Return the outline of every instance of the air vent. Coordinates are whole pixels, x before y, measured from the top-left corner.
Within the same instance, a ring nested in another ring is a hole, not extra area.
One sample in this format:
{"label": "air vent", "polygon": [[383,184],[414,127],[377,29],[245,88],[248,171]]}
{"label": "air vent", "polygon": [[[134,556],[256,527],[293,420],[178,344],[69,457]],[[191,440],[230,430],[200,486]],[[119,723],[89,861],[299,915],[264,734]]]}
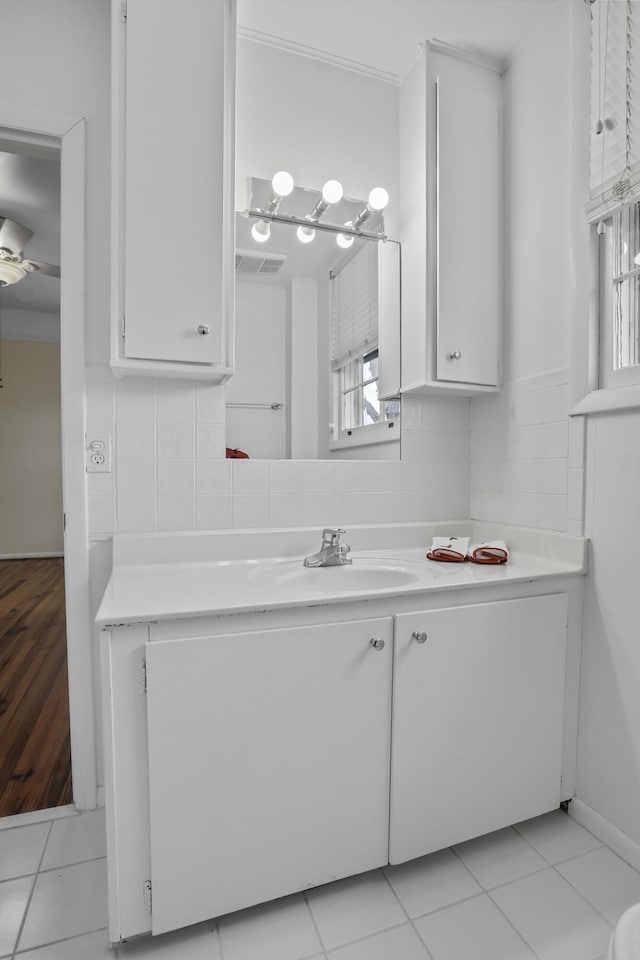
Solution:
{"label": "air vent", "polygon": [[263,256],[257,255],[255,251],[239,250],[236,252],[235,265],[236,272],[244,274],[274,275],[278,272],[287,258],[285,254],[271,253],[267,256]]}

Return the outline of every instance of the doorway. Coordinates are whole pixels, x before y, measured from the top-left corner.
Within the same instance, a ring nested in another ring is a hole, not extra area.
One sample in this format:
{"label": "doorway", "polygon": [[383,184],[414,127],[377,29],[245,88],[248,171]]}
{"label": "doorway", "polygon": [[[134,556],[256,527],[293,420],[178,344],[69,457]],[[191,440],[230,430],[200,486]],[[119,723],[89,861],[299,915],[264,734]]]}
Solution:
{"label": "doorway", "polygon": [[[92,620],[90,606],[84,427],[85,368],[86,156],[86,123],[84,118],[4,103],[0,107],[0,150],[10,153],[54,159],[59,163],[60,199],[60,281],[60,399],[62,434],[62,488],[64,507],[64,599],[71,763],[73,772],[73,805],[80,810],[95,809],[97,798],[95,724],[93,684]],[[5,818],[0,827],[13,825],[14,820]]]}
{"label": "doorway", "polygon": [[0,142],[0,758],[0,817],[69,804],[72,800],[64,572],[64,532],[63,525],[60,347],[60,151],[35,148],[5,149]]}

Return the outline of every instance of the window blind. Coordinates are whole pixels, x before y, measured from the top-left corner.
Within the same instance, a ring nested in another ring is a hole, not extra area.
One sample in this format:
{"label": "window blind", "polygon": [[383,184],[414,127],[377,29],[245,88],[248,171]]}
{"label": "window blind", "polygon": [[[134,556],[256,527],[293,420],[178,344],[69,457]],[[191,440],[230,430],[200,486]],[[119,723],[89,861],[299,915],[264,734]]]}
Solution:
{"label": "window blind", "polygon": [[373,242],[365,242],[362,247],[337,274],[331,276],[332,366],[334,370],[339,368],[350,358],[361,355],[377,346],[378,338],[378,244]]}
{"label": "window blind", "polygon": [[591,132],[590,155],[590,197],[586,206],[587,220],[596,221],[640,193],[640,42],[640,0],[596,0],[591,6]]}

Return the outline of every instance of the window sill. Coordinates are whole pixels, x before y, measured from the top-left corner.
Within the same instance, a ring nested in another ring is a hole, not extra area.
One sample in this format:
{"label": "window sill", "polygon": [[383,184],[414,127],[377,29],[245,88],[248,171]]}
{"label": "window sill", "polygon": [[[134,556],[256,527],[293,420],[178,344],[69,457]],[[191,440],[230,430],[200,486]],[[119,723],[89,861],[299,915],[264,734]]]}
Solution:
{"label": "window sill", "polygon": [[622,410],[640,408],[640,383],[628,386],[595,390],[588,394],[569,411],[569,416],[576,416],[588,414],[612,412]]}
{"label": "window sill", "polygon": [[375,445],[392,442],[399,442],[401,434],[399,419],[394,419],[392,428],[387,425],[390,421],[365,427],[354,428],[353,433],[349,436],[345,436],[329,442],[329,450],[336,450]]}

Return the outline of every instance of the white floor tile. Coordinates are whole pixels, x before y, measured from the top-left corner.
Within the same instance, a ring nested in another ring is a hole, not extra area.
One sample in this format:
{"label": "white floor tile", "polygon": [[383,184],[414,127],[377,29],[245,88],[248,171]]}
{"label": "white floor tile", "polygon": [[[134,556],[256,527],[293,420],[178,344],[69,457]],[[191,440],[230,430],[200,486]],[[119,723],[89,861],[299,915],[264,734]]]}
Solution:
{"label": "white floor tile", "polygon": [[[221,954],[219,939],[215,923],[209,922],[155,937],[149,936],[124,944],[118,944],[115,955],[109,954],[110,960],[145,960],[220,960]],[[51,960],[58,960],[57,956]],[[66,960],[62,956],[60,960]]]}
{"label": "white floor tile", "polygon": [[549,862],[553,864],[575,857],[602,846],[597,839],[563,811],[559,810],[515,825],[515,829]]}
{"label": "white floor tile", "polygon": [[0,881],[29,874],[36,874],[50,827],[49,822],[37,824],[0,831]]}
{"label": "white floor tile", "polygon": [[55,821],[52,826],[51,834],[48,841],[41,870],[45,870],[106,856],[106,833],[104,808]]}
{"label": "white floor tile", "polygon": [[485,893],[481,895],[414,921],[415,926],[435,960],[535,960],[535,956]]}
{"label": "white floor tile", "polygon": [[102,859],[65,867],[39,874],[36,881],[34,892],[18,947],[25,950],[82,934],[99,930],[107,926],[107,903],[106,860]]}
{"label": "white floor tile", "polygon": [[306,903],[301,894],[229,915],[219,921],[220,940],[225,960],[298,960],[321,952],[322,948]]}
{"label": "white floor tile", "polygon": [[406,916],[380,870],[367,873],[308,891],[307,897],[321,937],[326,950],[331,949],[402,923],[406,921]]}
{"label": "white floor tile", "polygon": [[405,925],[391,929],[330,952],[327,956],[329,960],[429,960],[427,952],[410,923]]}
{"label": "white floor tile", "polygon": [[22,920],[35,878],[31,876],[18,879],[8,880],[0,883],[0,958],[11,954],[14,948]]}
{"label": "white floor tile", "polygon": [[481,885],[487,889],[518,879],[546,867],[547,863],[529,845],[524,839],[511,828],[507,828],[464,843],[453,848]]}
{"label": "white floor tile", "polygon": [[481,892],[481,888],[458,857],[450,850],[446,849],[398,866],[384,867],[384,872],[408,914],[413,918],[462,900]]}
{"label": "white floor tile", "polygon": [[586,900],[553,869],[549,869],[492,891],[492,897],[504,913],[541,960],[592,960],[606,952],[612,930],[609,925]]}
{"label": "white floor tile", "polygon": [[630,906],[640,900],[640,874],[607,848],[603,847],[561,864],[556,869],[614,926],[624,911]]}
{"label": "white floor tile", "polygon": [[73,939],[60,941],[56,943],[18,954],[20,960],[115,960],[116,954],[108,948],[108,935],[106,929],[91,934],[83,935]]}

